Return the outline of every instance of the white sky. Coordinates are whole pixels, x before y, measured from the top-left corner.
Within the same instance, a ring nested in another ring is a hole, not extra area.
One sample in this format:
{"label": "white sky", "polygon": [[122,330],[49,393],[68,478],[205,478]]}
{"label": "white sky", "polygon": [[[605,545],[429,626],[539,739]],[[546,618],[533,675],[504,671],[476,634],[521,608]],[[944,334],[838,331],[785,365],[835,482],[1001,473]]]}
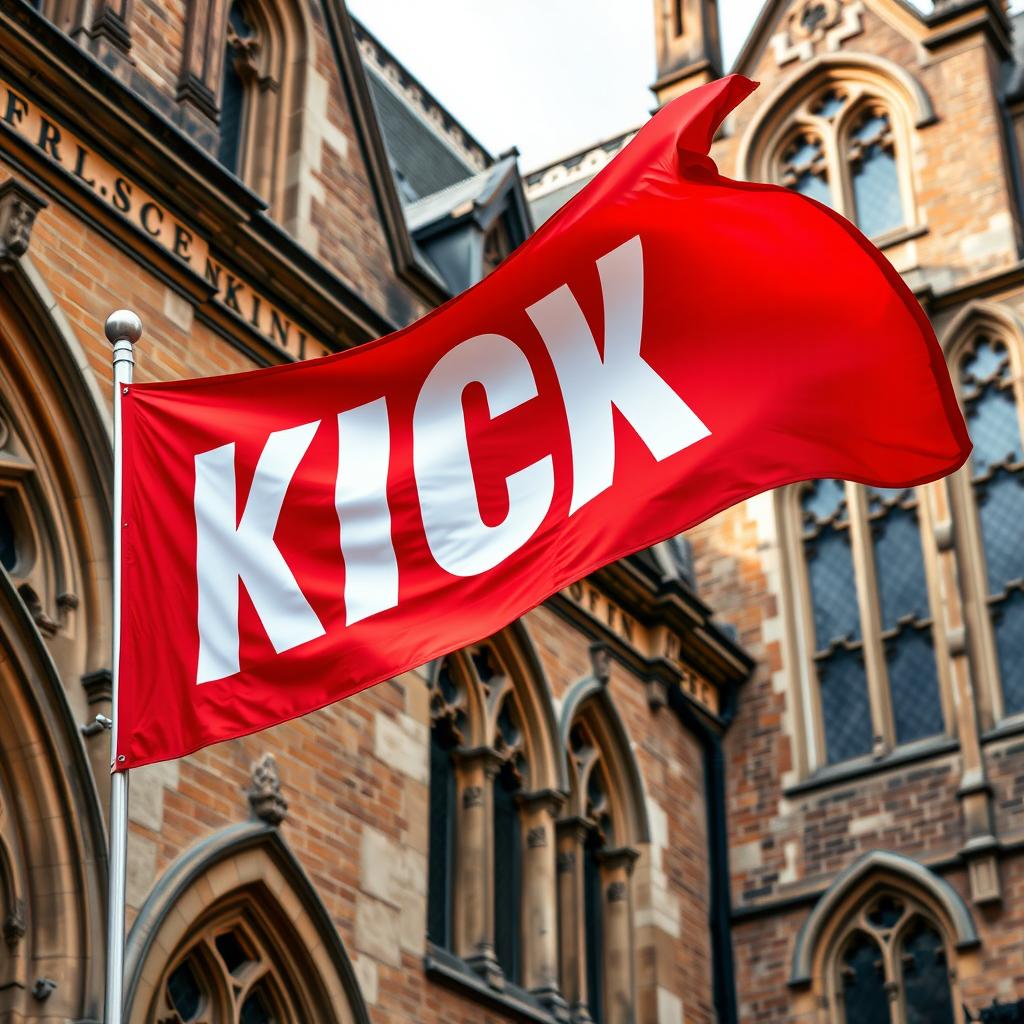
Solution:
{"label": "white sky", "polygon": [[[517,144],[522,155],[520,165],[525,171],[642,123],[654,102],[648,87],[654,80],[653,0],[348,0],[350,9],[493,154]],[[728,69],[760,9],[762,0],[720,0],[725,65]]]}

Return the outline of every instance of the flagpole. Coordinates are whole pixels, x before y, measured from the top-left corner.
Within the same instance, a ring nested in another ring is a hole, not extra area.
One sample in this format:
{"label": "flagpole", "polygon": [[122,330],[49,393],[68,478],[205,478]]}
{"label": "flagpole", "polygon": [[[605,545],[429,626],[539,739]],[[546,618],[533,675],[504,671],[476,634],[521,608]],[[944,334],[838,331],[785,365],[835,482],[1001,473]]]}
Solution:
{"label": "flagpole", "polygon": [[133,347],[142,335],[142,324],[135,312],[119,309],[108,317],[105,324],[106,337],[113,347],[114,417],[113,570],[112,659],[111,797],[110,801],[107,954],[104,1022],[108,1024],[123,1024],[123,977],[129,777],[127,771],[114,771],[119,725],[118,698],[121,615],[121,539],[126,524],[122,519],[122,419],[121,400],[132,380],[134,361]]}

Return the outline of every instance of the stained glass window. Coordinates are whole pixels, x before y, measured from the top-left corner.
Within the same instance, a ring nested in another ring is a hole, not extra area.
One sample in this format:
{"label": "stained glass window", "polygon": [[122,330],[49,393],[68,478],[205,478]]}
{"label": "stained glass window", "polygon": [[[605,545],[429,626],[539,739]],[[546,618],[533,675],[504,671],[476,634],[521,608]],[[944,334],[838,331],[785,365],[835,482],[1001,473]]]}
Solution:
{"label": "stained glass window", "polygon": [[844,483],[833,480],[818,480],[807,486],[802,494],[803,547],[813,612],[815,660],[819,687],[828,763],[839,762],[870,752],[872,748],[872,729],[850,536],[850,524]]}
{"label": "stained glass window", "polygon": [[880,603],[882,636],[887,665],[897,743],[901,744],[941,733],[944,725],[939,690],[939,684],[931,637],[931,622],[915,491],[872,490],[868,492],[869,514]]}
{"label": "stained glass window", "polygon": [[988,600],[1002,685],[1004,711],[1008,714],[1024,712],[1024,545],[1020,541],[1020,524],[1024,516],[1024,454],[1007,348],[1002,342],[983,335],[978,337],[960,361],[960,378],[967,423],[974,446],[970,472],[976,500],[988,578]]}
{"label": "stained glass window", "polygon": [[800,132],[791,142],[785,150],[783,156],[783,184],[804,195],[829,205],[833,203],[827,165],[822,140],[817,134],[808,129]]}
{"label": "stained glass window", "polygon": [[865,110],[857,121],[849,138],[848,158],[850,162],[855,220],[863,232],[872,238],[902,226],[905,221],[901,197],[893,134],[888,113],[873,107]]}
{"label": "stained glass window", "polygon": [[863,932],[856,932],[849,942],[842,958],[841,977],[842,1001],[845,1014],[845,1024],[881,1024],[890,1020],[888,997],[885,986],[884,963],[881,950],[876,941]]}

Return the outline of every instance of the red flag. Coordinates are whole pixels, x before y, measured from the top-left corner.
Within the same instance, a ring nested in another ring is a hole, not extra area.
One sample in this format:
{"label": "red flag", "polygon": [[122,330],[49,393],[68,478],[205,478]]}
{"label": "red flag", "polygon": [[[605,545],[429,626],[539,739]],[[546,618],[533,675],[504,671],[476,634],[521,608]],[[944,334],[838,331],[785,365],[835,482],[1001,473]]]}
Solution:
{"label": "red flag", "polygon": [[307,362],[205,380],[131,386],[124,398],[124,541],[118,769],[170,758],[298,716],[491,634],[566,585],[617,558],[666,538],[757,492],[807,478],[838,477],[880,486],[909,486],[938,478],[963,464],[971,448],[938,345],[924,313],[886,259],[841,216],[784,188],[723,179],[707,154],[722,118],[756,86],[734,75],[683,96],[658,113],[619,157],[486,280],[405,330],[351,351]]}

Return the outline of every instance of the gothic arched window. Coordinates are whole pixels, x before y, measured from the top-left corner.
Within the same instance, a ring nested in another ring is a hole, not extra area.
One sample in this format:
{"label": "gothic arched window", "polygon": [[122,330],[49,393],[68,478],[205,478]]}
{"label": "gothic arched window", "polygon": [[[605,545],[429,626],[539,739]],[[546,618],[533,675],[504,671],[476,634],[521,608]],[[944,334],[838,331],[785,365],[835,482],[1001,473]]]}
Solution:
{"label": "gothic arched window", "polygon": [[927,911],[900,893],[881,893],[853,917],[839,941],[834,970],[835,1003],[843,1012],[833,1019],[838,1024],[955,1024],[954,1005],[945,939]]}
{"label": "gothic arched window", "polygon": [[811,94],[792,112],[787,133],[776,147],[769,171],[783,185],[828,205],[857,224],[871,238],[884,238],[908,226],[910,202],[909,172],[903,169],[905,143],[894,121],[895,112],[858,82],[831,84]]}
{"label": "gothic arched window", "polygon": [[245,6],[240,0],[233,0],[229,12],[224,55],[220,110],[220,139],[218,153],[218,160],[233,173],[239,174],[245,124],[245,111],[248,85],[257,74],[255,62],[260,44],[259,34],[252,24]]}
{"label": "gothic arched window", "polygon": [[1005,716],[1024,712],[1024,583],[1024,547],[1020,543],[1020,523],[1024,514],[1024,457],[1017,395],[1009,349],[1004,341],[991,333],[977,333],[960,353],[957,367],[961,398],[974,447],[969,467],[987,583],[986,601],[1001,685],[1002,709]]}
{"label": "gothic arched window", "polygon": [[841,762],[887,750],[944,732],[944,720],[939,679],[933,647],[933,620],[920,530],[918,497],[915,489],[895,490],[869,488],[833,480],[817,480],[797,488],[806,618],[810,643],[811,682],[816,691],[816,764]]}
{"label": "gothic arched window", "polygon": [[555,963],[556,952],[537,945],[554,941],[554,910],[550,921],[524,919],[523,908],[532,893],[531,906],[553,904],[554,812],[562,800],[555,758],[556,742],[553,712],[541,703],[547,699],[546,683],[529,675],[529,668],[517,645],[504,634],[444,659],[432,678],[430,700],[432,722],[428,883],[428,938],[496,987],[512,985],[543,995],[555,979],[540,976]]}
{"label": "gothic arched window", "polygon": [[632,875],[638,847],[648,833],[642,809],[642,784],[625,731],[608,691],[607,654],[599,645],[594,655],[595,676],[579,682],[567,696],[563,708],[562,729],[569,768],[570,795],[564,816],[558,823],[558,884],[562,990],[575,1019],[603,1022],[632,1019],[636,1011],[635,1001]]}

